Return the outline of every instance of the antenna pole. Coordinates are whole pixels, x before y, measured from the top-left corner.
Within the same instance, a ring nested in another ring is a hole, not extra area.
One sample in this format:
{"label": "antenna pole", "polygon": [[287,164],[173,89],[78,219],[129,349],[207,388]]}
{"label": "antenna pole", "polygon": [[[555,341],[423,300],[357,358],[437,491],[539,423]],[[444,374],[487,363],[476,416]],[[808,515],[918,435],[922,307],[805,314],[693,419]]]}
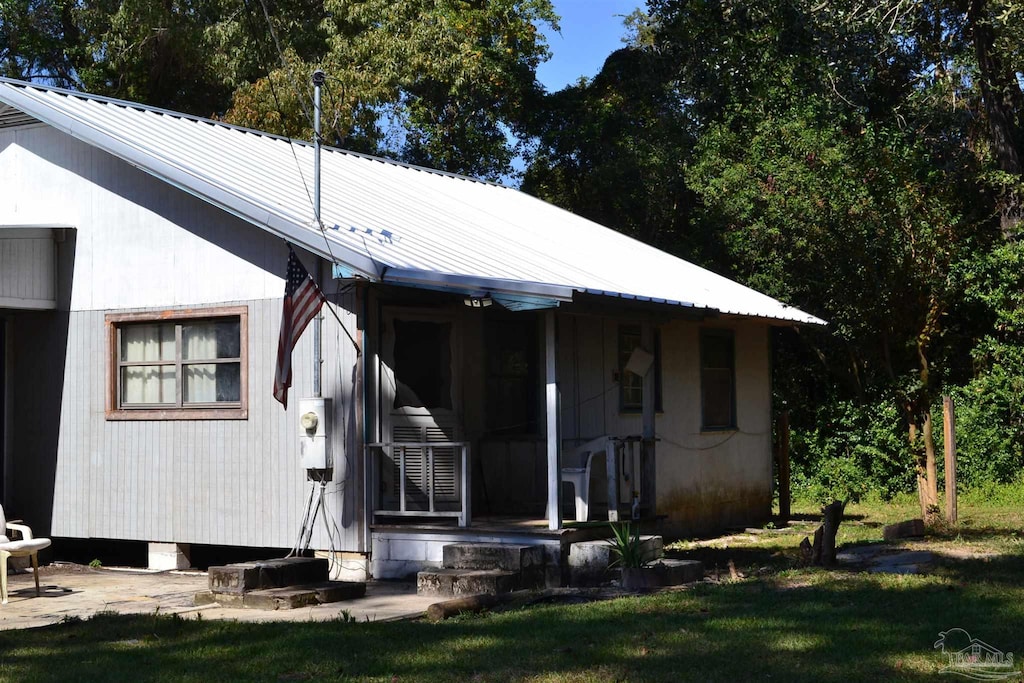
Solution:
{"label": "antenna pole", "polygon": [[[312,73],[312,81],[314,88],[314,207],[317,229],[322,230],[321,209],[321,88],[327,78],[322,70],[318,69]],[[322,315],[319,311],[313,321],[314,366],[313,371],[313,398],[320,398],[322,394],[321,383],[322,357]],[[317,258],[317,286],[320,287],[321,271],[321,259]]]}

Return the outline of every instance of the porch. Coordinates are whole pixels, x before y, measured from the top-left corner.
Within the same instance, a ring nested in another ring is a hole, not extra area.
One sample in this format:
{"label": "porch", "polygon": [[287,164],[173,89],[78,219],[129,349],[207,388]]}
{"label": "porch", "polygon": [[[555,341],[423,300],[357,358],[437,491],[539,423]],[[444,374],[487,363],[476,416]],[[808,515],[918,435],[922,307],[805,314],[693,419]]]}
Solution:
{"label": "porch", "polygon": [[[656,515],[655,411],[656,383],[655,317],[645,312],[603,316],[545,309],[512,311],[472,308],[438,293],[415,292],[418,306],[409,305],[407,288],[376,301],[376,326],[380,335],[367,348],[369,404],[378,406],[368,433],[376,435],[363,449],[367,528],[417,527],[474,529],[477,516],[517,521],[499,526],[502,533],[521,534],[527,525],[533,536],[544,527],[553,533],[562,530],[564,520],[615,520]],[[614,391],[620,402],[584,400],[585,393],[605,397]]]}

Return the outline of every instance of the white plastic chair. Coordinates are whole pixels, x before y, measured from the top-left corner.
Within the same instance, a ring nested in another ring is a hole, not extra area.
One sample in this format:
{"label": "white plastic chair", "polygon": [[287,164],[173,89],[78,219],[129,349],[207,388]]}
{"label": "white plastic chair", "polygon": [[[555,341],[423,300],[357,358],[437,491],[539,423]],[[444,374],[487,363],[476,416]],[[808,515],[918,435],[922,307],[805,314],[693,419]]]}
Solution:
{"label": "white plastic chair", "polygon": [[580,522],[588,522],[589,510],[590,476],[594,458],[605,456],[608,442],[611,437],[607,436],[601,436],[576,447],[564,454],[563,462],[569,464],[561,469],[561,482],[572,484],[575,498],[575,521]]}
{"label": "white plastic chair", "polygon": [[[7,566],[9,557],[30,557],[33,569],[37,596],[41,595],[38,572],[38,551],[52,545],[49,538],[34,538],[31,530],[28,526],[16,522],[21,520],[7,521],[2,506],[0,506],[0,604],[8,604],[7,577]],[[9,531],[16,531],[22,537],[18,540],[11,540],[7,533]]]}

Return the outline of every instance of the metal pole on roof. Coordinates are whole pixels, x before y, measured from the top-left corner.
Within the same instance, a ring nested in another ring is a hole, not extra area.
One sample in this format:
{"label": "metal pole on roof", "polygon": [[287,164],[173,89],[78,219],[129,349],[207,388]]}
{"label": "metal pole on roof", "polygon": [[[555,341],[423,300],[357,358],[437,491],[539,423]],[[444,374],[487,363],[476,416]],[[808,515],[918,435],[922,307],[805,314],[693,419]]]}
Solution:
{"label": "metal pole on roof", "polygon": [[[314,88],[314,209],[317,225],[317,229],[322,230],[321,212],[321,88],[325,81],[325,74],[322,70],[318,69],[312,73],[312,81]],[[322,346],[321,336],[322,326],[322,317],[319,311],[313,321],[313,342],[314,346],[313,355],[313,398],[320,398],[322,394],[321,384]],[[321,263],[318,257],[317,262],[317,286],[320,286]]]}

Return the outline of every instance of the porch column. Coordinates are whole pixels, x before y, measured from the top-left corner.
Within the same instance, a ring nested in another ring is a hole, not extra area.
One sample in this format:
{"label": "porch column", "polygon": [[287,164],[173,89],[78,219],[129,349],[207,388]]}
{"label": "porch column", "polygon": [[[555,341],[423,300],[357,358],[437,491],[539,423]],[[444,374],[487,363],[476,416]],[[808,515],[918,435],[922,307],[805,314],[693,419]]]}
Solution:
{"label": "porch column", "polygon": [[[655,457],[656,413],[656,363],[652,363],[643,377],[642,388],[642,433],[641,452],[642,472],[641,479],[642,485],[640,493],[642,502],[648,509],[651,516],[656,515],[656,461]],[[641,323],[641,346],[655,355],[655,338],[652,321],[646,320]]]}
{"label": "porch column", "polygon": [[556,364],[556,344],[555,311],[549,308],[545,313],[545,354],[546,376],[546,420],[548,483],[548,502],[547,509],[549,529],[556,530],[562,528],[561,511],[561,467]]}

